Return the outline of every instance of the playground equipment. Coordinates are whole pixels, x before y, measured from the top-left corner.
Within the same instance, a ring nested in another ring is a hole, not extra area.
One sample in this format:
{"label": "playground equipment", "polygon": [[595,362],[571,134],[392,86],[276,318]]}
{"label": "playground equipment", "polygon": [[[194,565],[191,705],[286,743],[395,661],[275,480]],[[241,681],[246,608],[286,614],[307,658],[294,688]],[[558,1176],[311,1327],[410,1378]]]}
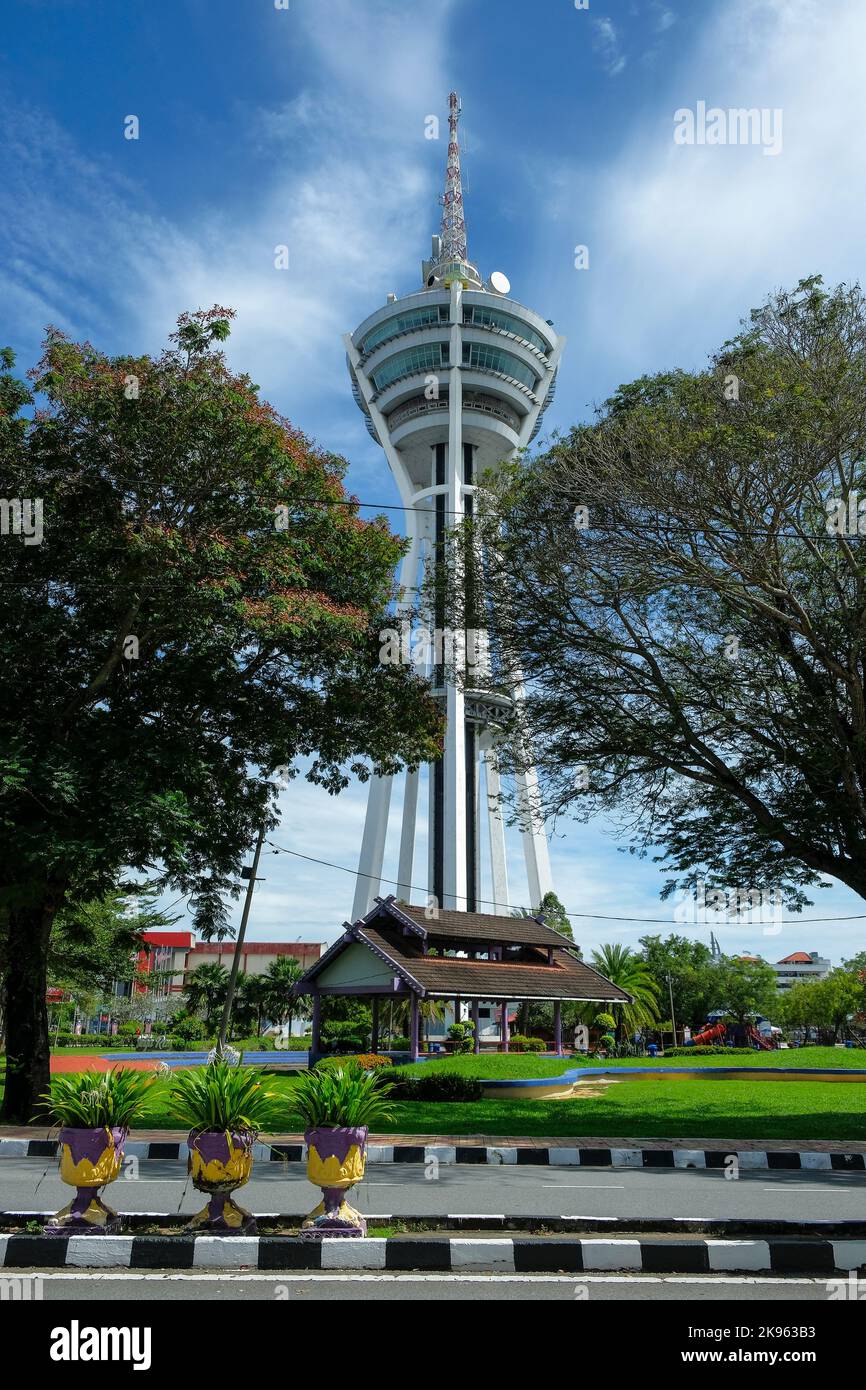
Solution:
{"label": "playground equipment", "polygon": [[727,1030],[727,1025],[723,1023],[718,1023],[694,1035],[691,1040],[691,1045],[700,1046],[710,1045],[714,1043],[720,1043],[724,1040]]}
{"label": "playground equipment", "polygon": [[733,1046],[750,1046],[764,1050],[773,1050],[776,1044],[769,1038],[761,1034],[754,1025],[732,1025],[719,1022],[706,1027],[694,1035],[688,1045],[693,1046],[722,1045],[729,1044]]}

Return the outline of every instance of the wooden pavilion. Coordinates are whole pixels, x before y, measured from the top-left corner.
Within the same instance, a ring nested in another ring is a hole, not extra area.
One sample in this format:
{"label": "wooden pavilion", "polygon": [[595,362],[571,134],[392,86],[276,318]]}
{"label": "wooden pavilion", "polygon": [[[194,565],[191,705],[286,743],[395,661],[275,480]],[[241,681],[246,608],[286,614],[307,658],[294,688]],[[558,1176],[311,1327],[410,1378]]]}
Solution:
{"label": "wooden pavilion", "polygon": [[321,1055],[321,999],[328,996],[354,996],[369,1000],[372,1012],[372,1049],[378,1050],[380,1003],[398,998],[410,999],[410,1054],[414,1061],[419,1055],[419,1004],[426,999],[454,1001],[455,1018],[460,1018],[461,1004],[468,1002],[475,1029],[474,1050],[480,1051],[478,1018],[479,1004],[490,1002],[501,1006],[501,1048],[509,1051],[508,1004],[528,1001],[553,1003],[555,1052],[562,1054],[562,1002],[630,1003],[632,997],[579,958],[573,943],[538,917],[520,918],[410,906],[391,897],[376,899],[373,909],[353,924],[346,923],[343,936],[309,968],[295,988],[296,994],[312,996],[311,1062]]}

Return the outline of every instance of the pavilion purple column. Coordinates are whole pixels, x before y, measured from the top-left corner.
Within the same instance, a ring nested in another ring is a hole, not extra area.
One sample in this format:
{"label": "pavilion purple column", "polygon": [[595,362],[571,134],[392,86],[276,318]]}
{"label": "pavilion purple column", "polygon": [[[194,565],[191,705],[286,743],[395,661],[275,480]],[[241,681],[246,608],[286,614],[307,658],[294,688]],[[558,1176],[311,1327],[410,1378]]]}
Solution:
{"label": "pavilion purple column", "polygon": [[476,1054],[480,1053],[480,1031],[479,1008],[479,1003],[478,999],[473,999],[471,1006],[471,1016],[474,1027],[474,1051]]}
{"label": "pavilion purple column", "polygon": [[319,993],[315,991],[312,998],[312,1019],[311,1052],[317,1054],[320,1050],[321,1000]]}
{"label": "pavilion purple column", "polygon": [[371,1004],[371,1049],[374,1054],[378,1051],[379,1041],[379,997],[374,995]]}
{"label": "pavilion purple column", "polygon": [[419,1014],[418,997],[414,992],[411,994],[410,1013],[410,1055],[413,1062],[418,1060],[419,1052]]}
{"label": "pavilion purple column", "polygon": [[561,1001],[557,999],[554,1003],[554,1046],[557,1056],[562,1056],[562,1030],[561,1007]]}
{"label": "pavilion purple column", "polygon": [[503,1050],[506,1054],[509,1050],[509,1035],[508,1012],[508,1001],[503,1001],[501,1009],[501,1035]]}

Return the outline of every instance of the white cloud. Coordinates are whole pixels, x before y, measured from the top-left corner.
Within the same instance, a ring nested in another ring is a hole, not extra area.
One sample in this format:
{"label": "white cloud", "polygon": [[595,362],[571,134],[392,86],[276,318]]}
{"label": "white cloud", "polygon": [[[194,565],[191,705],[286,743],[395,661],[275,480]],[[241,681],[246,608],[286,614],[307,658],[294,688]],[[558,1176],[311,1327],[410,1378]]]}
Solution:
{"label": "white cloud", "polygon": [[[673,365],[696,366],[738,326],[739,319],[771,289],[818,270],[830,281],[857,278],[863,271],[865,146],[856,136],[866,115],[866,93],[852,55],[866,46],[866,10],[837,0],[738,0],[719,11],[653,95],[651,108],[640,106],[618,156],[596,177],[579,162],[556,162],[539,194],[554,214],[541,229],[536,262],[553,267],[552,276],[536,295],[541,301],[565,307],[556,316],[568,333],[567,317],[578,319],[579,334],[572,333],[561,372],[556,414],[579,415],[591,389],[596,399],[632,376]],[[768,159],[757,146],[675,146],[674,112],[702,100],[709,106],[782,108],[783,151]],[[579,275],[572,269],[570,246],[577,241],[590,245],[591,271]]]}
{"label": "white cloud", "polygon": [[622,51],[616,27],[608,17],[593,20],[593,47],[599,56],[603,67],[607,74],[612,77],[619,75],[626,66],[626,58]]}
{"label": "white cloud", "polygon": [[[29,332],[49,321],[104,346],[154,350],[162,344],[180,310],[216,302],[233,306],[238,314],[229,349],[280,408],[308,429],[310,408],[323,422],[349,399],[340,336],[374,308],[391,288],[395,267],[413,283],[435,225],[434,186],[445,167],[445,142],[424,141],[424,116],[445,111],[449,81],[444,62],[445,24],[454,0],[437,0],[420,43],[417,18],[390,0],[373,0],[361,10],[350,0],[336,0],[324,11],[314,6],[293,9],[287,43],[304,43],[309,54],[307,87],[291,101],[275,109],[238,112],[235,125],[267,170],[254,199],[233,199],[198,208],[183,222],[150,210],[144,190],[110,166],[87,159],[60,127],[41,111],[9,113],[3,124],[9,171],[0,192],[0,219],[12,241],[0,274],[2,299]],[[275,247],[289,246],[289,270],[274,269]]]}

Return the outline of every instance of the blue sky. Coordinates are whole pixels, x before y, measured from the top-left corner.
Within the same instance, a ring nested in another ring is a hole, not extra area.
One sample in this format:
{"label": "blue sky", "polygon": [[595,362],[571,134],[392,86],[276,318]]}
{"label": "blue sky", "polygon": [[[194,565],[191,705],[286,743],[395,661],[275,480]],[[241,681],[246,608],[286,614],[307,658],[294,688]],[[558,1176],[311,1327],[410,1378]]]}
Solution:
{"label": "blue sky", "polygon": [[[818,270],[831,282],[863,275],[866,99],[857,57],[866,51],[866,6],[855,0],[600,0],[579,11],[572,0],[290,0],[285,10],[266,0],[151,0],[147,5],[118,5],[115,0],[7,0],[0,44],[0,334],[29,366],[47,322],[110,350],[158,350],[180,310],[220,302],[239,312],[228,355],[298,427],[351,460],[349,485],[363,499],[394,506],[399,498],[349,392],[340,337],[394,292],[413,291],[437,221],[445,158],[447,94],[455,86],[463,98],[468,248],[483,272],[505,270],[515,297],[551,318],[569,340],[547,429],[568,428],[621,383],[649,370],[700,366],[766,292]],[[619,854],[609,826],[560,826],[551,846],[557,891],[574,912],[672,919],[673,903],[659,904],[656,867]],[[352,877],[285,856],[268,856],[251,926],[254,938],[333,939],[351,904]],[[335,801],[299,780],[284,794],[277,842],[307,855],[355,866],[365,795],[357,786]],[[784,148],[772,157],[756,146],[676,146],[673,112],[702,100],[710,106],[780,108]],[[799,947],[845,957],[865,945],[863,923],[796,924],[765,941],[758,927],[716,926],[724,950],[754,948],[773,960]],[[584,947],[667,928],[597,920],[574,924]],[[838,886],[822,893],[807,917],[859,912],[861,901]],[[527,901],[516,856],[511,899]],[[274,269],[274,247],[289,246],[289,270]],[[425,139],[425,118],[441,119],[442,139]],[[573,266],[577,244],[589,247],[589,270]],[[124,119],[138,116],[139,140],[124,139]],[[394,873],[395,835],[390,836],[387,871]]]}

